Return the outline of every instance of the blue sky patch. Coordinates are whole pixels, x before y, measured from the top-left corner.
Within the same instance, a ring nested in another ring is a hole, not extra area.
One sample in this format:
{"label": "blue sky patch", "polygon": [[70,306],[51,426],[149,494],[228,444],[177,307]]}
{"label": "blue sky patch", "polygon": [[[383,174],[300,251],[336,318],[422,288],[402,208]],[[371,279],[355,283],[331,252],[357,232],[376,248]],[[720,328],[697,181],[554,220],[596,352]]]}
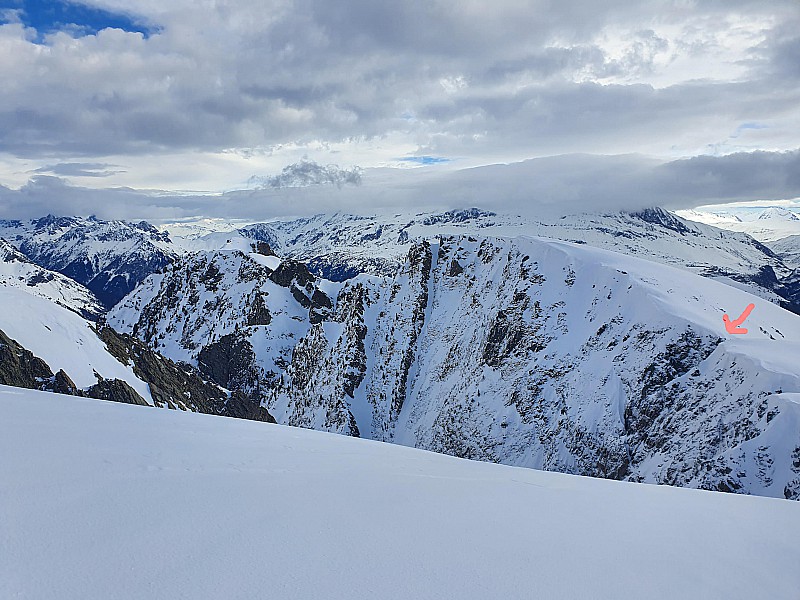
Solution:
{"label": "blue sky patch", "polygon": [[411,162],[416,163],[422,165],[430,165],[435,164],[446,163],[451,161],[451,159],[443,157],[427,156],[412,156],[410,157],[404,157],[399,159],[400,161],[405,162]]}
{"label": "blue sky patch", "polygon": [[746,122],[741,124],[738,128],[739,130],[752,129],[765,129],[769,127],[764,124],[753,122]]}
{"label": "blue sky patch", "polygon": [[38,33],[37,41],[41,42],[46,34],[64,30],[75,37],[97,34],[102,29],[115,28],[130,32],[138,32],[147,37],[158,30],[141,20],[131,15],[115,13],[70,0],[0,0],[0,17],[5,23],[19,21],[27,27],[35,29]]}

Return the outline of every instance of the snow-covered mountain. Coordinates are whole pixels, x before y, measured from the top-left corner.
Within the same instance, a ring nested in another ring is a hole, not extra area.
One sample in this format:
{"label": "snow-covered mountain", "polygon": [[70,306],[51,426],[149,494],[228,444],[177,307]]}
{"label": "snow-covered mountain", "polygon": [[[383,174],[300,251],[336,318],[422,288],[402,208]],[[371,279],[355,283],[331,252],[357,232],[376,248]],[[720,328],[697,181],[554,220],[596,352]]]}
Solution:
{"label": "snow-covered mountain", "polygon": [[[129,403],[259,420],[272,420],[267,411],[259,406],[260,402],[239,391],[232,393],[204,380],[193,367],[166,359],[135,339],[117,333],[108,327],[98,327],[55,298],[39,293],[35,286],[20,287],[6,284],[0,288],[0,383]],[[54,274],[53,281],[58,281],[59,274]]]}
{"label": "snow-covered mountain", "polygon": [[[458,456],[573,473],[792,498],[800,496],[800,467],[795,466],[800,439],[794,394],[800,393],[800,373],[793,357],[800,355],[800,318],[750,294],[688,272],[587,246],[524,237],[513,239],[461,235],[413,243],[399,269],[389,276],[362,274],[339,284],[314,278],[294,260],[230,250],[195,256],[150,278],[108,314],[109,324],[174,358],[192,362],[220,384],[252,390],[255,381],[267,408],[278,422],[399,443]],[[728,336],[721,319],[724,311],[736,318],[750,302],[756,304],[746,336]]]}
{"label": "snow-covered mountain", "polygon": [[782,207],[771,207],[766,209],[760,214],[758,216],[758,220],[772,220],[776,219],[784,221],[800,221],[800,217],[795,212]]}
{"label": "snow-covered mountain", "polygon": [[336,284],[318,281],[302,263],[289,259],[282,261],[274,256],[236,250],[223,250],[215,252],[192,254],[168,266],[165,271],[149,278],[109,314],[108,322],[118,331],[136,336],[154,349],[173,359],[193,364],[223,387],[237,389],[261,397],[264,389],[278,380],[288,364],[298,340],[305,336],[311,326],[329,316],[332,306],[331,300],[318,283],[335,290]]}
{"label": "snow-covered mountain", "polygon": [[0,236],[12,244],[30,260],[49,270],[58,272],[86,286],[108,309],[133,289],[147,276],[165,267],[176,255],[176,250],[171,243],[168,236],[146,222],[105,221],[94,218],[56,217],[50,216],[30,221],[0,221]]}
{"label": "snow-covered mountain", "polygon": [[799,504],[769,499],[615,482],[460,460],[418,450],[266,424],[78,399],[2,386],[0,392],[0,493],[3,509],[1,597],[34,599],[247,598],[345,599],[628,598],[793,598],[800,587]]}
{"label": "snow-covered mountain", "polygon": [[266,242],[277,254],[306,262],[313,273],[339,282],[362,272],[383,275],[391,274],[397,269],[413,244],[443,235],[461,235],[507,237],[534,235],[589,245],[680,267],[705,276],[717,278],[800,312],[800,288],[784,281],[792,271],[772,251],[749,236],[686,220],[658,208],[638,212],[601,215],[578,214],[552,220],[535,220],[512,215],[502,215],[474,208],[440,213],[384,216],[324,215],[285,221],[275,221],[242,227],[236,232],[227,231],[194,237],[182,243],[193,249],[246,248],[253,241]]}
{"label": "snow-covered mountain", "polygon": [[96,320],[105,311],[98,299],[86,287],[59,273],[48,270],[31,261],[9,243],[0,237],[0,288],[20,288],[35,296],[48,299],[53,303],[73,311],[91,320]]}
{"label": "snow-covered mountain", "polygon": [[770,248],[782,259],[784,263],[795,268],[800,274],[800,234],[777,240],[769,243]]}
{"label": "snow-covered mountain", "polygon": [[746,233],[768,245],[772,242],[788,236],[800,234],[800,215],[796,211],[783,207],[770,206],[772,207],[748,207],[730,208],[726,210],[696,210],[676,211],[681,217],[694,221],[708,224],[732,231]]}
{"label": "snow-covered mountain", "polygon": [[658,208],[632,214],[572,215],[553,221],[539,221],[508,215],[499,215],[473,208],[440,213],[367,217],[341,214],[254,224],[234,229],[234,224],[205,220],[173,224],[184,237],[176,237],[177,243],[171,242],[167,228],[159,231],[146,222],[103,221],[95,218],[49,217],[28,222],[0,221],[0,238],[6,238],[31,261],[48,270],[60,272],[91,289],[107,309],[117,303],[151,273],[158,272],[177,257],[191,252],[223,249],[249,252],[254,242],[264,242],[280,255],[305,261],[312,272],[329,280],[341,281],[363,272],[388,276],[397,269],[413,244],[442,235],[518,236],[533,235],[581,243],[682,267],[745,289],[795,310],[800,310],[800,288],[787,280],[791,271],[775,254],[748,236],[721,230],[684,220]]}
{"label": "snow-covered mountain", "polygon": [[[3,222],[1,233],[20,250],[4,245],[7,305],[20,308],[0,322],[0,331],[55,372],[62,368],[84,392],[99,378],[125,381],[147,404],[284,423],[434,450],[463,457],[589,475],[791,498],[800,497],[799,429],[793,419],[793,397],[800,392],[797,365],[800,319],[775,304],[797,309],[800,278],[792,265],[752,237],[685,220],[660,209],[605,215],[574,215],[547,222],[468,209],[431,214],[361,217],[344,214],[251,224],[183,223],[178,244],[148,224],[51,217],[29,222]],[[728,336],[721,321],[723,311],[735,319],[750,302],[755,305],[746,336]],[[91,292],[48,268],[80,276],[105,293],[106,317],[97,305],[86,309]],[[45,305],[60,302],[78,321],[53,333],[60,316]],[[101,320],[98,329],[79,316]]]}

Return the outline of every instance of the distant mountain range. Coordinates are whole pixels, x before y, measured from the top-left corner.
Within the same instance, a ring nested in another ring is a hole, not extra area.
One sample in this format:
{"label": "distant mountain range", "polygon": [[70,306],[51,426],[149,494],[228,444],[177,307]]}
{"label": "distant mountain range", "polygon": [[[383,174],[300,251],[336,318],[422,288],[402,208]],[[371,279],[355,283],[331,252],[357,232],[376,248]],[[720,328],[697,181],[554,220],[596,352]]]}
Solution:
{"label": "distant mountain range", "polygon": [[676,211],[681,217],[698,222],[712,225],[728,230],[746,233],[769,245],[788,236],[800,234],[800,213],[783,207],[768,207],[766,208],[743,208],[727,210],[696,210]]}

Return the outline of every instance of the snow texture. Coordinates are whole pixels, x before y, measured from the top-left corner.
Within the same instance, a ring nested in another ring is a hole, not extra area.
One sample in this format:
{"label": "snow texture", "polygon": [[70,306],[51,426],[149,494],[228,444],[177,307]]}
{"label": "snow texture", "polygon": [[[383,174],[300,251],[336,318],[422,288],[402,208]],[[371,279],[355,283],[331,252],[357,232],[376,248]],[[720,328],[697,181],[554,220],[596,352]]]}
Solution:
{"label": "snow texture", "polygon": [[289,599],[564,598],[795,598],[800,587],[799,504],[780,500],[609,481],[467,461],[414,449],[287,427],[173,411],[161,411],[2,386],[0,390],[0,496],[2,515],[0,597],[33,600],[228,598],[276,597]]}

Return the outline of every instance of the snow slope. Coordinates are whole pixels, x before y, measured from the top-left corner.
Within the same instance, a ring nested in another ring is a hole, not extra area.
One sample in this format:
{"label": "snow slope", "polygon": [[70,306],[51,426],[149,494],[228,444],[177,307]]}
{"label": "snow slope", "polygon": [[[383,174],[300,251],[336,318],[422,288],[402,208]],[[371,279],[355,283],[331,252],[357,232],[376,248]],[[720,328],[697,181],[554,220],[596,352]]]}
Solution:
{"label": "snow slope", "polygon": [[89,322],[73,312],[47,299],[33,294],[24,289],[5,286],[0,288],[0,329],[9,337],[46,362],[53,372],[63,369],[79,388],[86,388],[97,383],[96,373],[107,379],[120,379],[125,381],[149,403],[153,404],[148,385],[135,376],[131,367],[122,364],[108,352],[104,343],[100,340]]}
{"label": "snow slope", "polygon": [[4,521],[0,544],[3,565],[0,598],[42,599],[237,598],[344,599],[629,598],[796,598],[800,585],[799,504],[780,500],[608,481],[461,460],[413,449],[292,428],[174,411],[161,411],[0,386],[0,500]]}
{"label": "snow slope", "polygon": [[0,237],[0,287],[14,287],[22,289],[35,296],[48,299],[52,302],[75,312],[92,320],[96,320],[104,311],[99,301],[92,292],[77,282],[59,273],[48,270],[32,262],[5,240]]}

